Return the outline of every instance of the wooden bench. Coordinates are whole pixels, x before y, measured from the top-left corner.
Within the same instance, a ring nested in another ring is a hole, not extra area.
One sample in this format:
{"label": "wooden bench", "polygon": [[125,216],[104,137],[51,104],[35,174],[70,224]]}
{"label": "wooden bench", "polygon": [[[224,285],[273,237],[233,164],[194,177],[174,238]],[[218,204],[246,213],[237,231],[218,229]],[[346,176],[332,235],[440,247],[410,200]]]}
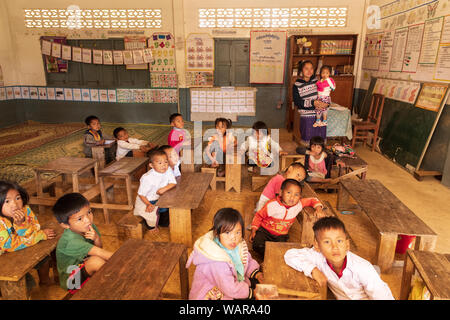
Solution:
{"label": "wooden bench", "polygon": [[339,157],[336,159],[342,161],[345,165],[345,167],[339,167],[339,171],[338,175],[339,177],[343,175],[359,169],[360,174],[359,178],[361,179],[365,179],[366,178],[366,174],[368,170],[368,165],[364,160],[357,156],[355,158],[345,157]]}
{"label": "wooden bench", "polygon": [[287,250],[294,248],[302,248],[306,246],[297,243],[289,242],[266,242],[264,266],[264,283],[277,285],[278,289],[278,293],[282,295],[294,296],[301,300],[327,300],[327,287],[320,287],[318,283],[313,279],[306,276],[303,273],[296,270],[287,265],[284,260],[284,256]]}
{"label": "wooden bench", "polygon": [[[379,240],[377,246],[376,264],[380,267],[382,273],[386,273],[390,272],[395,256],[395,250],[398,237],[399,234],[412,235],[416,236],[415,249],[422,250],[433,251],[436,245],[437,239],[437,234],[429,227],[408,208],[393,194],[377,180],[367,179],[363,180],[344,180],[340,182],[337,203],[338,210],[356,210],[361,209],[369,218],[379,232]],[[349,202],[350,195],[356,201],[359,206],[352,206]]]}
{"label": "wooden bench", "polygon": [[407,250],[403,272],[400,297],[401,300],[407,300],[411,289],[411,279],[416,269],[423,280],[431,295],[430,300],[450,300],[450,255],[424,251],[411,250]]}
{"label": "wooden bench", "polygon": [[163,194],[159,199],[157,203],[158,207],[163,208],[169,208],[170,222],[170,238],[171,242],[182,243],[191,248],[192,244],[191,215],[191,210],[198,208],[207,190],[210,183],[213,178],[213,174],[209,173],[205,173],[187,172],[189,173],[182,174],[178,181],[177,186]]}
{"label": "wooden bench", "polygon": [[188,271],[185,266],[187,261],[187,247],[181,244],[162,242],[151,242],[143,240],[134,239],[130,239],[123,244],[104,265],[103,267],[92,276],[81,289],[72,296],[71,300],[155,300],[160,298],[163,288],[177,265],[179,266],[180,289],[181,299],[188,299],[189,287]]}
{"label": "wooden bench", "polygon": [[46,224],[46,228],[50,228],[54,229],[57,235],[54,239],[48,240],[42,240],[33,246],[18,251],[5,253],[0,256],[0,289],[3,299],[8,300],[27,300],[29,297],[26,282],[25,275],[47,256],[51,256],[52,260],[53,274],[58,275],[54,253],[58,241],[64,230],[56,223]]}
{"label": "wooden bench", "polygon": [[[109,224],[109,209],[116,210],[132,210],[134,205],[132,186],[132,178],[135,173],[142,168],[146,168],[150,159],[146,157],[133,158],[135,157],[126,157],[114,162],[104,169],[100,170],[99,175],[100,192],[103,206],[103,210],[105,222]],[[109,177],[117,179],[125,179],[127,195],[127,205],[123,204],[108,204],[108,200],[106,194],[106,189],[105,178]]]}
{"label": "wooden bench", "polygon": [[119,240],[124,241],[130,239],[143,239],[143,224],[146,221],[142,217],[133,215],[133,212],[129,212],[120,219],[117,224],[118,226],[118,236]]}
{"label": "wooden bench", "polygon": [[116,145],[116,141],[114,139],[114,141],[108,144],[96,146],[94,146],[91,148],[92,152],[92,158],[98,161],[99,165],[100,170],[101,169],[105,167],[105,149],[108,149]]}
{"label": "wooden bench", "polygon": [[235,154],[233,160],[227,161],[225,165],[225,177],[217,177],[217,168],[204,167],[200,168],[202,173],[208,173],[215,174],[211,181],[210,186],[212,190],[216,190],[216,183],[220,181],[225,182],[225,192],[229,191],[234,188],[235,191],[239,193],[241,192],[242,164],[238,163],[238,156],[239,155]]}

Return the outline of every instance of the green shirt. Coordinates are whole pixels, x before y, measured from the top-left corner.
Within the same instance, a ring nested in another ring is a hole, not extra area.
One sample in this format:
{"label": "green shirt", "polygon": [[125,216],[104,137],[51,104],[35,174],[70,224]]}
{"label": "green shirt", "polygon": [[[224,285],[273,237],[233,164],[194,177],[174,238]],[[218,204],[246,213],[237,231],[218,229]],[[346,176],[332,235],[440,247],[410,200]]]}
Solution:
{"label": "green shirt", "polygon": [[[81,235],[72,231],[69,229],[65,229],[56,247],[56,254],[57,266],[60,282],[60,286],[67,291],[67,280],[71,272],[72,271],[67,269],[71,266],[77,266],[82,263],[94,245],[94,241],[85,238]],[[96,233],[100,236],[100,233],[95,225],[91,224]]]}

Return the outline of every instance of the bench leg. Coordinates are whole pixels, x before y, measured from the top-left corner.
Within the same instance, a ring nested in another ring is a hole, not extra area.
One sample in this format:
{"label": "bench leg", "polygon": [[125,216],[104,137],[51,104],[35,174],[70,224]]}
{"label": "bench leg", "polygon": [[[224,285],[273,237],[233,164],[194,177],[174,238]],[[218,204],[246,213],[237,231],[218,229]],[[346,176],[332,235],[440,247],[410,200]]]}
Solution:
{"label": "bench leg", "polygon": [[382,273],[388,273],[391,271],[392,265],[394,261],[395,255],[395,251],[397,239],[397,234],[393,233],[381,233],[380,236],[377,248],[377,265],[379,266]]}
{"label": "bench leg", "polygon": [[79,192],[79,185],[78,174],[72,174],[72,178],[73,192]]}
{"label": "bench leg", "polygon": [[306,244],[304,245],[310,246],[314,244],[314,237],[313,228],[312,228],[315,221],[309,218],[306,212],[302,212],[302,229],[301,240],[301,244]]}
{"label": "bench leg", "polygon": [[189,292],[189,284],[188,269],[186,268],[187,256],[187,250],[184,250],[179,260],[179,270],[181,295],[181,299],[186,300],[188,300]]}
{"label": "bench leg", "polygon": [[225,191],[228,191],[234,188],[236,192],[240,193],[241,191],[241,165],[239,164],[230,164],[225,167],[226,171],[225,176]]}
{"label": "bench leg", "polygon": [[185,244],[188,247],[192,247],[192,242],[191,219],[191,210],[189,209],[169,208],[170,221],[170,226],[169,224],[170,231],[170,241],[173,242]]}
{"label": "bench leg", "polygon": [[[102,202],[102,204],[107,204],[108,202],[105,187],[104,177],[99,177],[99,184]],[[103,208],[103,211],[105,223],[109,224],[109,212],[107,208]]]}
{"label": "bench leg", "polygon": [[210,186],[213,191],[217,190],[216,189],[216,183],[217,175],[216,168],[209,168],[203,167],[205,168],[201,168],[201,172],[206,173],[213,173],[213,178],[210,183]]}
{"label": "bench leg", "polygon": [[336,208],[339,210],[344,210],[349,207],[349,199],[350,195],[348,191],[341,185],[343,184],[339,184],[338,191],[337,204]]}
{"label": "bench leg", "polygon": [[416,250],[426,251],[430,251],[433,252],[436,246],[437,238],[437,236],[433,235],[428,236],[424,235],[421,236],[416,238],[416,242],[415,247]]}
{"label": "bench leg", "polygon": [[28,300],[29,296],[28,295],[25,276],[24,276],[18,281],[0,281],[0,289],[2,294],[2,298],[6,300]]}
{"label": "bench leg", "polygon": [[411,289],[411,282],[412,276],[414,273],[414,265],[408,254],[406,254],[405,260],[402,277],[400,296],[400,300],[407,300]]}
{"label": "bench leg", "polygon": [[[43,189],[41,176],[39,171],[36,171],[36,183],[37,193],[38,197],[43,197]],[[45,207],[41,205],[39,205],[38,208],[39,213],[42,214],[44,213],[45,209]]]}
{"label": "bench leg", "polygon": [[132,178],[129,174],[125,179],[126,184],[127,196],[128,205],[133,206],[132,189]]}

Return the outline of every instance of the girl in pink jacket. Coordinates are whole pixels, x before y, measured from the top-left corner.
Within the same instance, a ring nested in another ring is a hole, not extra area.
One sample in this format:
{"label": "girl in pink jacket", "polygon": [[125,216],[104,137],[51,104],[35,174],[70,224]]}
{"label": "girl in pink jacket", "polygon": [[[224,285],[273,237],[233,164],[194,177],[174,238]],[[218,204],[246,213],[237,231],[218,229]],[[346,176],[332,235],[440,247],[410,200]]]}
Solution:
{"label": "girl in pink jacket", "polygon": [[192,262],[196,267],[189,297],[190,300],[249,299],[255,298],[253,291],[257,283],[264,280],[259,268],[259,264],[251,257],[244,239],[244,222],[242,216],[237,210],[230,208],[222,208],[215,214],[213,224],[213,229],[201,237],[194,243],[194,249],[189,258],[186,267],[188,269]]}

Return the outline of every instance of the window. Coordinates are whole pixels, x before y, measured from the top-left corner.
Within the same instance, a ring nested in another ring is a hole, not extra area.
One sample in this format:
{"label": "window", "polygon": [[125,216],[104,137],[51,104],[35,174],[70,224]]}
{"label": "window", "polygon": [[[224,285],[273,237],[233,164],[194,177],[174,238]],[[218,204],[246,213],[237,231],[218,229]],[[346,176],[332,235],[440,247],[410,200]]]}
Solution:
{"label": "window", "polygon": [[81,9],[75,5],[65,9],[24,9],[25,24],[27,28],[67,28],[88,29],[92,28],[111,29],[126,29],[161,28],[162,24],[162,20],[161,9]]}
{"label": "window", "polygon": [[215,86],[250,86],[249,81],[249,40],[229,40],[215,39],[215,60],[214,83]]}
{"label": "window", "polygon": [[[49,73],[45,72],[46,76],[47,86],[62,87],[75,87],[98,88],[149,88],[151,87],[149,70],[134,70],[126,69],[126,65],[114,65],[92,64],[69,61],[68,72],[62,73]],[[106,40],[67,40],[67,45],[96,49],[101,49],[124,50],[124,43],[123,39],[108,39]]]}
{"label": "window", "polygon": [[198,24],[200,28],[286,28],[309,27],[345,27],[347,23],[347,15],[348,9],[345,7],[303,7],[299,8],[204,8],[198,10]]}

